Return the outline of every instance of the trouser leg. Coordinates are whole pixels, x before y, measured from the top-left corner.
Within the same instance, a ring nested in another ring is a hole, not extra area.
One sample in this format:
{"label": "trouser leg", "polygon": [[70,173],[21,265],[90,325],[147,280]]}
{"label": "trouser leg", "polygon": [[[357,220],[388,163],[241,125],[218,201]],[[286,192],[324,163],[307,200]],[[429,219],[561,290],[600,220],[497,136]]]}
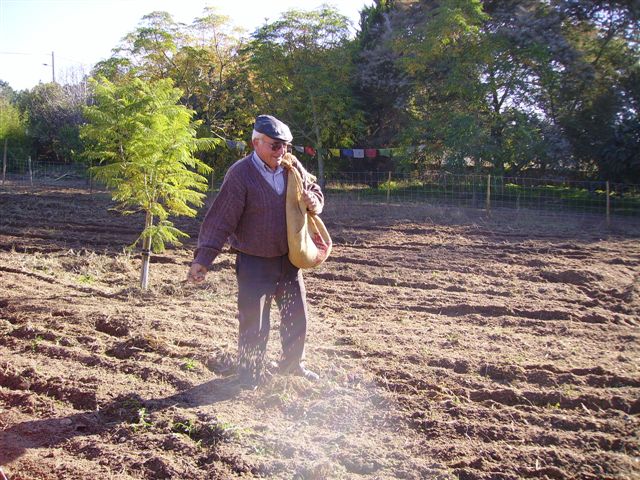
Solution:
{"label": "trouser leg", "polygon": [[304,357],[304,348],[306,335],[308,314],[306,302],[306,291],[301,270],[291,264],[285,255],[282,259],[282,273],[275,294],[275,299],[279,309],[281,321],[280,326],[280,332],[282,347],[282,355],[280,364],[283,369],[294,368],[302,364]]}
{"label": "trouser leg", "polygon": [[238,314],[239,324],[238,347],[238,370],[240,375],[248,375],[257,379],[262,374],[270,327],[270,306],[275,293],[279,271],[275,262],[269,259],[239,253],[236,258],[236,273],[238,284]]}

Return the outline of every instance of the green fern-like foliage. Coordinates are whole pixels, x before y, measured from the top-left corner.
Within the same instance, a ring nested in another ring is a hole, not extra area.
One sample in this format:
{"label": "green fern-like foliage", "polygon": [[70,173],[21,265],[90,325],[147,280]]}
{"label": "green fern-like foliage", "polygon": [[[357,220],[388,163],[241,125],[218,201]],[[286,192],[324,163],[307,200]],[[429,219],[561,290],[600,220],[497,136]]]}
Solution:
{"label": "green fern-like foliage", "polygon": [[114,84],[103,77],[92,80],[95,104],[86,108],[85,113],[88,122],[81,130],[81,136],[88,146],[86,156],[95,166],[91,170],[96,179],[112,189],[112,197],[118,204],[118,209],[125,214],[145,212],[147,220],[144,229],[134,244],[143,241],[156,252],[162,252],[167,244],[179,244],[179,238],[188,236],[167,220],[170,215],[196,216],[195,207],[202,206],[207,186],[206,174],[210,173],[211,168],[194,156],[196,152],[215,148],[219,143],[219,139],[195,138],[199,122],[191,121],[195,112],[178,103],[182,93],[180,89],[174,88],[171,79],[147,82],[137,78],[122,84]]}

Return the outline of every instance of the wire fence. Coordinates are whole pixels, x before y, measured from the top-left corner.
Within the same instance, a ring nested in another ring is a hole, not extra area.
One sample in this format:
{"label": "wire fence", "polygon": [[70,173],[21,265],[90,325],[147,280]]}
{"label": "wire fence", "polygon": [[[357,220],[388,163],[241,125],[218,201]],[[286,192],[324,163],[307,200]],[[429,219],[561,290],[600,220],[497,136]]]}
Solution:
{"label": "wire fence", "polygon": [[[608,219],[613,216],[620,218],[631,217],[640,218],[640,185],[614,183],[603,181],[578,181],[574,180],[493,176],[488,174],[456,174],[428,171],[423,173],[404,174],[393,172],[352,172],[331,174],[325,178],[324,192],[326,196],[333,204],[348,203],[387,204],[425,204],[489,210],[509,209],[536,214],[590,214]],[[20,186],[73,183],[94,189],[86,164],[56,164],[27,160],[20,163],[13,162],[7,169],[3,168],[0,184],[4,189]],[[215,190],[220,184],[211,186]]]}
{"label": "wire fence", "polygon": [[610,216],[631,216],[640,217],[640,185],[621,184],[602,181],[585,181],[495,176],[488,174],[455,174],[439,172],[423,172],[419,174],[402,174],[391,172],[354,172],[337,174],[326,180],[325,192],[334,199],[375,203],[424,203],[490,210],[504,208],[535,211],[541,213],[571,213]]}
{"label": "wire fence", "polygon": [[7,163],[2,163],[2,171],[0,175],[0,185],[10,188],[12,186],[44,185],[65,182],[86,182],[88,186],[91,179],[86,165],[81,163],[65,164],[33,160],[29,157],[24,160],[13,160]]}

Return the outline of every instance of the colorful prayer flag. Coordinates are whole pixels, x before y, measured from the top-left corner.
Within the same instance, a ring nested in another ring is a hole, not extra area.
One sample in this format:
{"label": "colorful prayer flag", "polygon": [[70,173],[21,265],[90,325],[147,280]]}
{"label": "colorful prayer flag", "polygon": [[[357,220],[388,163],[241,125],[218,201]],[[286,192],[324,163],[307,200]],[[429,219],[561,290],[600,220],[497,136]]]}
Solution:
{"label": "colorful prayer flag", "polygon": [[351,149],[342,149],[342,154],[347,157],[353,157],[353,150]]}

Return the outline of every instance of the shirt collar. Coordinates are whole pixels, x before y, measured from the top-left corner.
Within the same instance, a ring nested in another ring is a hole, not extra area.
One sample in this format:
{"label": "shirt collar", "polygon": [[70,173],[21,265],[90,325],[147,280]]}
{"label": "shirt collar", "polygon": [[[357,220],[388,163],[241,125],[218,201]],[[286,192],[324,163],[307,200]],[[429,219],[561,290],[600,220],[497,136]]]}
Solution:
{"label": "shirt collar", "polygon": [[283,169],[281,165],[278,165],[275,170],[275,171],[270,168],[259,156],[254,150],[252,157],[252,159],[254,163],[260,171],[266,171],[272,174],[280,173]]}

